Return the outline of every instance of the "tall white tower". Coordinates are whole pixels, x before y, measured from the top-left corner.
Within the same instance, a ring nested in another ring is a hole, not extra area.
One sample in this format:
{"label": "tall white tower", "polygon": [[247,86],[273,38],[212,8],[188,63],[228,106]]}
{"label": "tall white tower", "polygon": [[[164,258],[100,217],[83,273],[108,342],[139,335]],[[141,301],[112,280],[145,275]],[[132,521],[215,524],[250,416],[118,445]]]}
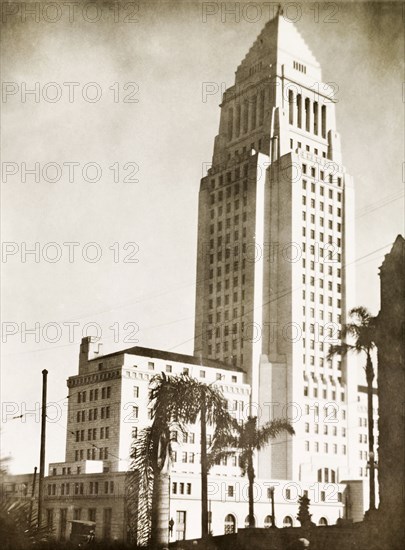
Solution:
{"label": "tall white tower", "polygon": [[350,418],[356,409],[356,373],[343,358],[327,359],[330,343],[339,343],[339,332],[347,310],[354,305],[354,201],[352,180],[341,164],[340,141],[335,122],[335,86],[323,83],[320,66],[294,26],[280,12],[262,31],[237,69],[234,84],[223,95],[219,132],[215,139],[212,167],[201,181],[199,203],[195,353],[232,363],[244,369],[252,386],[252,411],[262,423],[274,417],[289,415],[294,422],[295,437],[283,436],[259,454],[257,468],[258,477],[330,482],[350,478],[350,457],[355,450],[349,440]]}

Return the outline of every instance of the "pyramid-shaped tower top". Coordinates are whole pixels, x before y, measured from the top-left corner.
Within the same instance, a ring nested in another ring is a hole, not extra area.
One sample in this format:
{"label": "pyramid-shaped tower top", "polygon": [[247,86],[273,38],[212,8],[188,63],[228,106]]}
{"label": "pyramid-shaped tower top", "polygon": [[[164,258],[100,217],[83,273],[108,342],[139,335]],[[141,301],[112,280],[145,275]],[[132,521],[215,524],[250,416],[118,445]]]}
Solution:
{"label": "pyramid-shaped tower top", "polygon": [[247,54],[237,69],[235,82],[240,83],[250,76],[254,72],[270,68],[272,73],[282,74],[282,66],[290,72],[291,68],[299,71],[301,79],[313,82],[322,82],[321,68],[307,44],[293,23],[279,10],[278,14],[266,24],[249,50]]}

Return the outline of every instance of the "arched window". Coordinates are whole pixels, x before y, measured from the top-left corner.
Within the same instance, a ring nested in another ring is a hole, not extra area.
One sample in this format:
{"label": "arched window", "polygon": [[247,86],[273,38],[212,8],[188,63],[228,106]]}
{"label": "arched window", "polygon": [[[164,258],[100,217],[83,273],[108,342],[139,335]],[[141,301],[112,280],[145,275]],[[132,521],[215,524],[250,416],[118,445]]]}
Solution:
{"label": "arched window", "polygon": [[[249,526],[249,516],[246,516],[244,526],[245,524],[245,528],[248,528]],[[253,520],[253,524],[255,527],[256,523],[256,519],[254,516]]]}
{"label": "arched window", "polygon": [[326,107],[324,104],[321,109],[322,127],[322,137],[325,138],[326,138]]}
{"label": "arched window", "polygon": [[336,471],[328,468],[322,468],[324,469],[319,469],[317,473],[318,481],[319,482],[332,483],[336,483]]}
{"label": "arched window", "polygon": [[305,127],[306,131],[310,132],[310,102],[309,98],[306,98],[305,101]]}
{"label": "arched window", "polygon": [[283,520],[283,527],[292,527],[293,525],[293,521],[291,517],[289,516],[285,516]]}
{"label": "arched window", "polygon": [[289,90],[288,96],[289,108],[289,124],[291,124],[292,125],[294,121],[294,95],[292,90]]}
{"label": "arched window", "polygon": [[236,531],[236,520],[234,515],[230,514],[228,514],[225,518],[224,533],[227,534],[235,533]]}
{"label": "arched window", "polygon": [[318,135],[318,103],[316,102],[314,102],[313,107],[313,113],[314,117],[313,121],[314,129],[314,134]]}
{"label": "arched window", "polygon": [[321,526],[327,526],[328,524],[328,522],[326,518],[325,517],[321,517],[319,520],[318,525]]}
{"label": "arched window", "polygon": [[301,94],[298,94],[297,97],[297,124],[298,128],[302,128],[302,98]]}
{"label": "arched window", "polygon": [[264,528],[268,528],[272,527],[272,517],[271,515],[267,515],[264,520]]}

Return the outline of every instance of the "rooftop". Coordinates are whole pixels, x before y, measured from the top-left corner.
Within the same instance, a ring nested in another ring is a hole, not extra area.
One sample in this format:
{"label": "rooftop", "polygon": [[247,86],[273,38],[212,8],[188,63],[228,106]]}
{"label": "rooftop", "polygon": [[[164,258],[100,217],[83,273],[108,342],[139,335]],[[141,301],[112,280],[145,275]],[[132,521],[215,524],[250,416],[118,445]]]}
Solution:
{"label": "rooftop", "polygon": [[226,363],[208,358],[201,358],[194,356],[149,348],[136,346],[134,347],[97,357],[90,361],[99,361],[104,358],[113,357],[126,354],[151,358],[152,359],[160,359],[171,362],[178,362],[193,365],[197,365],[203,367],[207,367],[225,370],[244,373],[245,371],[239,367],[230,365]]}

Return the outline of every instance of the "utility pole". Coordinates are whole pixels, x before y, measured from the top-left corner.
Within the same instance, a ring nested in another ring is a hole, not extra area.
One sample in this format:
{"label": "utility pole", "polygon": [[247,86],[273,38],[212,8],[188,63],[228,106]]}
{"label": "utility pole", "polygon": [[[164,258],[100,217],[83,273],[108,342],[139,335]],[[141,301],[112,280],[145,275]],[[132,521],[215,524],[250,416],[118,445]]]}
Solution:
{"label": "utility pole", "polygon": [[35,495],[36,480],[37,472],[37,468],[35,465],[34,470],[33,480],[32,491],[31,500],[30,504],[29,517],[29,525],[31,526],[32,521],[33,503],[34,505]]}
{"label": "utility pole", "polygon": [[201,531],[201,537],[204,541],[208,536],[208,494],[208,476],[207,453],[206,421],[206,403],[205,401],[206,397],[202,391],[201,400],[200,422],[201,426],[201,496],[202,500]]}
{"label": "utility pole", "polygon": [[374,443],[374,426],[373,403],[373,385],[374,373],[370,355],[368,352],[367,358],[366,371],[368,403],[367,402],[368,412],[368,427],[369,449],[369,469],[370,497],[369,509],[373,511],[376,509],[375,502],[375,466]]}
{"label": "utility pole", "polygon": [[40,455],[39,487],[38,498],[38,527],[41,527],[42,523],[42,516],[43,494],[43,486],[45,463],[45,455],[46,433],[46,417],[47,395],[47,378],[48,372],[45,368],[42,372],[42,398],[41,421],[41,432]]}
{"label": "utility pole", "polygon": [[274,495],[275,489],[273,485],[271,488],[270,486],[271,505],[272,528],[276,527],[275,518],[275,506]]}

